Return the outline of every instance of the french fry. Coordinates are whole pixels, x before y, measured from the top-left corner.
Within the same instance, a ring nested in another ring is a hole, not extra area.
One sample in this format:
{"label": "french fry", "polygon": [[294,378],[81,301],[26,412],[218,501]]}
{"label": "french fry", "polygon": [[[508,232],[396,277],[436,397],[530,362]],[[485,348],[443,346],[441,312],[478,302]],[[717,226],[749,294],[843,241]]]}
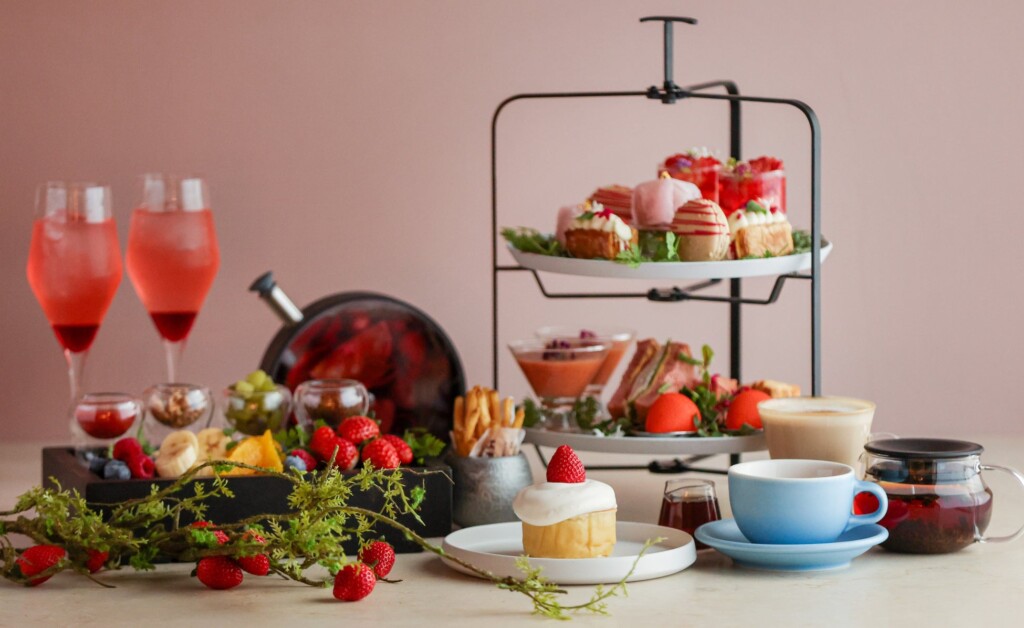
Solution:
{"label": "french fry", "polygon": [[513,427],[515,418],[514,417],[514,401],[512,397],[507,397],[502,404],[502,420],[501,422],[504,427]]}
{"label": "french fry", "polygon": [[476,433],[477,426],[480,420],[480,409],[478,405],[471,411],[467,411],[465,431],[466,439],[466,455],[467,455],[477,440]]}
{"label": "french fry", "polygon": [[501,402],[499,393],[495,390],[488,389],[487,392],[489,403],[492,425],[496,427],[501,427],[505,426],[504,415],[501,414]]}
{"label": "french fry", "polygon": [[491,427],[492,421],[492,414],[490,408],[490,403],[489,396],[486,389],[481,389],[478,393],[479,399],[480,419],[477,426],[475,437],[480,438]]}
{"label": "french fry", "polygon": [[522,428],[525,418],[525,413],[524,408],[520,407],[516,412],[515,416],[515,420],[513,426],[514,428],[518,429]]}

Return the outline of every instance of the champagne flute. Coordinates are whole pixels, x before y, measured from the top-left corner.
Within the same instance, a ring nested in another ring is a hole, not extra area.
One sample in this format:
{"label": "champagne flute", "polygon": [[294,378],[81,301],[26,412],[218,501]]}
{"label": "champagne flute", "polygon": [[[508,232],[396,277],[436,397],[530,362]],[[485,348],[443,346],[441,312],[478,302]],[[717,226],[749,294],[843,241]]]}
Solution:
{"label": "champagne flute", "polygon": [[28,281],[63,349],[67,363],[72,403],[79,397],[86,356],[119,285],[122,275],[122,265],[116,229],[111,213],[111,193],[109,187],[90,183],[49,182],[39,187],[36,202],[36,212],[27,267]]}
{"label": "champagne flute", "polygon": [[177,382],[178,367],[185,342],[219,268],[219,252],[206,182],[200,177],[181,177],[158,174],[147,174],[142,177],[141,200],[132,214],[126,259],[128,272],[134,287],[163,341],[165,349],[169,382]]}

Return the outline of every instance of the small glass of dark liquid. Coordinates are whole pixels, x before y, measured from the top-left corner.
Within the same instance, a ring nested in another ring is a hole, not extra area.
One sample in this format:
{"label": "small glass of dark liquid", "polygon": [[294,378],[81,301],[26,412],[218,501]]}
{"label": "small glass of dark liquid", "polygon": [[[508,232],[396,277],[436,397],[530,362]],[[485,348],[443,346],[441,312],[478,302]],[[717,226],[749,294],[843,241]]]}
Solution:
{"label": "small glass of dark liquid", "polygon": [[[720,519],[720,511],[714,482],[709,480],[689,479],[679,479],[666,482],[659,519],[659,525],[679,529],[692,535],[700,525]],[[707,549],[703,543],[696,542],[696,549]]]}

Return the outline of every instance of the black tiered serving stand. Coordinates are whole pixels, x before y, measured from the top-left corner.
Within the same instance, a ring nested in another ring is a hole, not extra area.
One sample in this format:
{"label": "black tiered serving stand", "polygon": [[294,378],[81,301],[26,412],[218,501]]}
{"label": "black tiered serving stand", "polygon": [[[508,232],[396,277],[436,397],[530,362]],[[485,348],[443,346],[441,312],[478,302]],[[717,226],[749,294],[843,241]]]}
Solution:
{"label": "black tiered serving stand", "polygon": [[[493,385],[497,389],[499,378],[499,274],[507,272],[530,272],[543,296],[550,299],[645,299],[657,302],[703,301],[728,303],[730,312],[730,377],[741,381],[741,313],[743,305],[769,305],[777,300],[786,281],[790,279],[809,280],[811,288],[811,392],[815,397],[821,394],[821,276],[820,129],[817,117],[810,106],[798,100],[740,95],[737,84],[729,80],[712,81],[679,88],[673,80],[673,23],[697,24],[697,20],[689,17],[652,16],[641,18],[640,22],[663,22],[664,79],[661,87],[653,86],[641,91],[555,92],[517,94],[502,101],[493,113],[491,129],[491,178]],[[520,265],[498,265],[497,128],[500,115],[512,103],[528,100],[589,99],[594,98],[642,98],[668,105],[680,103],[688,99],[718,100],[728,102],[730,115],[730,155],[738,159],[742,156],[741,103],[782,105],[795,108],[804,114],[810,129],[811,175],[810,179],[812,247],[810,257],[810,274],[797,272],[778,275],[768,296],[763,299],[742,297],[742,278],[729,278],[729,296],[701,294],[703,290],[721,283],[724,278],[714,277],[684,287],[652,288],[643,292],[600,293],[552,292],[546,288],[537,270]],[[607,466],[590,468],[613,469],[647,469],[653,472],[675,473],[689,471],[722,473],[721,469],[699,469],[691,464],[706,458],[710,454],[698,454],[684,460],[654,461],[645,466]],[[729,453],[731,465],[740,461],[740,452]],[[539,445],[535,443],[538,455],[545,461]],[[721,88],[724,94],[706,92]]]}

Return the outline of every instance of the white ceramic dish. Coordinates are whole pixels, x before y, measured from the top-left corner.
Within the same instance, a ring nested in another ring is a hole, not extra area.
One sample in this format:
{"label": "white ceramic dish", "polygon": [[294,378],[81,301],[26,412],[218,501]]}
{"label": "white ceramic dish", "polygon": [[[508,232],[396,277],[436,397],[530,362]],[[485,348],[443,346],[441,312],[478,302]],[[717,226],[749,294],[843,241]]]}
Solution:
{"label": "white ceramic dish", "polygon": [[657,455],[703,455],[760,451],[767,447],[763,432],[745,436],[699,437],[648,437],[632,436],[610,437],[591,434],[553,431],[537,428],[527,428],[524,442],[549,447],[568,445],[576,450],[611,453]]}
{"label": "white ceramic dish", "polygon": [[[558,559],[530,558],[531,566],[543,568],[542,575],[550,581],[563,585],[616,584],[628,573],[643,545],[649,539],[663,537],[664,540],[650,547],[640,559],[628,581],[633,582],[661,577],[682,571],[694,563],[696,556],[695,545],[690,535],[677,529],[635,522],[617,522],[617,543],[610,557],[581,559]],[[501,577],[521,577],[522,573],[515,566],[516,559],[523,554],[521,523],[513,522],[472,527],[453,532],[444,539],[443,548],[445,552]],[[477,576],[456,563],[443,559],[445,564],[458,571]]]}
{"label": "white ceramic dish", "polygon": [[[523,252],[508,244],[509,251],[521,266],[540,271],[572,275],[609,278],[636,279],[717,279],[780,275],[807,270],[811,267],[811,253],[804,253],[777,257],[711,262],[647,262],[635,267],[607,260],[562,257]],[[821,262],[825,261],[833,247],[831,242],[823,243],[820,254]]]}
{"label": "white ceramic dish", "polygon": [[833,543],[782,545],[752,543],[744,537],[733,519],[724,519],[702,525],[694,532],[698,540],[733,559],[737,564],[749,568],[776,571],[811,571],[841,569],[847,567],[853,559],[886,540],[889,534],[885,528],[876,524],[859,525],[846,531]]}

